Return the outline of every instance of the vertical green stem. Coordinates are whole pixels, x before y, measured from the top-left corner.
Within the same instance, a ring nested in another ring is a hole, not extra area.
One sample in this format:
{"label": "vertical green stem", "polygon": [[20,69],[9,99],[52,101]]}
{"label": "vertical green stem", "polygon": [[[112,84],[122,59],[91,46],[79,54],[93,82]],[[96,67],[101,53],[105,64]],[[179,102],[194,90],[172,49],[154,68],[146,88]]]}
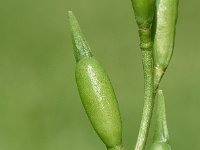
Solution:
{"label": "vertical green stem", "polygon": [[153,96],[154,98],[154,94],[153,75],[153,66],[152,47],[151,32],[150,28],[141,28],[143,29],[139,29],[140,41],[141,41],[140,46],[142,53],[142,58],[144,74],[144,104],[142,118],[139,133],[136,145],[135,150],[143,150],[145,147],[148,135],[150,124],[152,116],[154,101]]}

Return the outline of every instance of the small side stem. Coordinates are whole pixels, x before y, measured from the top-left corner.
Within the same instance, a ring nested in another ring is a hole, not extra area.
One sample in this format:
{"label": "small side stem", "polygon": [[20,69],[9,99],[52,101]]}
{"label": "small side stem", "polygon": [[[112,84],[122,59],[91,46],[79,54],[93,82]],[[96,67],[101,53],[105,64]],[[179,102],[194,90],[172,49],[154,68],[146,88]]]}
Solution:
{"label": "small side stem", "polygon": [[149,28],[145,28],[143,29],[139,29],[140,41],[141,41],[140,45],[142,53],[142,58],[144,74],[144,104],[142,118],[139,133],[136,145],[135,150],[144,150],[146,143],[150,126],[152,115],[154,103],[154,92],[153,73],[153,63],[152,48],[151,31]]}

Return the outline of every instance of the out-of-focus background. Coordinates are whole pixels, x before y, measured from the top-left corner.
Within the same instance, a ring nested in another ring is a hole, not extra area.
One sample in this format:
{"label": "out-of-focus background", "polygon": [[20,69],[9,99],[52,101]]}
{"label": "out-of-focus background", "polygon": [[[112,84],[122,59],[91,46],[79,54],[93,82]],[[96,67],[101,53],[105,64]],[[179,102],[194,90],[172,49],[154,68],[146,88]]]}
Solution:
{"label": "out-of-focus background", "polygon": [[[138,132],[140,122],[143,103],[143,75],[139,45],[138,33],[130,0],[102,0],[100,1],[88,0],[2,0],[0,2],[0,150],[7,150],[103,150],[105,147],[95,133],[89,122],[81,104],[76,85],[74,75],[75,65],[67,17],[67,11],[72,9],[78,18],[83,31],[91,46],[94,54],[107,71],[113,84],[120,106],[123,124],[123,139],[126,149],[133,149]],[[173,148],[177,150],[200,150],[200,87],[200,54],[199,37],[200,13],[198,13],[200,2],[194,0],[190,1],[180,1],[175,51],[171,62],[161,86],[165,93],[170,141]],[[148,144],[151,142],[154,126],[152,125],[151,132]]]}

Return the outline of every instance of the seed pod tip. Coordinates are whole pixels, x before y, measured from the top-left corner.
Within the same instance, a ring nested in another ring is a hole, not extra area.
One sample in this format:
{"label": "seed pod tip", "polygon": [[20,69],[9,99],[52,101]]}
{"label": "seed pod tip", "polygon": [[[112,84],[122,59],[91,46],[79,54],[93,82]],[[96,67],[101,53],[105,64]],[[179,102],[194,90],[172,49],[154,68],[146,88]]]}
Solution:
{"label": "seed pod tip", "polygon": [[73,45],[74,49],[74,53],[77,63],[81,58],[86,57],[92,57],[92,55],[89,44],[87,42],[82,32],[79,24],[75,16],[72,11],[68,11],[68,14],[69,20],[72,36]]}

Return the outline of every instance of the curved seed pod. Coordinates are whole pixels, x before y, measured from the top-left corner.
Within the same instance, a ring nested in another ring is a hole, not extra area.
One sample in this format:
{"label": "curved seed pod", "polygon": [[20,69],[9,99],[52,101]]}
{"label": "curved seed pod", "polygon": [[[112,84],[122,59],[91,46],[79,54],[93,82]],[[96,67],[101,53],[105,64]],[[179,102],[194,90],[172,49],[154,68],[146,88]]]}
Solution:
{"label": "curved seed pod", "polygon": [[156,114],[157,112],[156,121],[156,125],[155,132],[154,136],[153,143],[150,150],[171,150],[171,148],[169,144],[169,137],[167,125],[166,115],[165,106],[165,102],[163,92],[164,91],[160,90],[158,92],[157,107]]}
{"label": "curved seed pod", "polygon": [[155,76],[155,83],[156,87],[157,87],[170,61],[173,52],[174,46],[175,35],[177,18],[178,14],[178,0],[157,0],[156,5],[156,15],[154,18],[154,22],[155,28],[152,28],[155,30],[154,37],[154,58]]}
{"label": "curved seed pod", "polygon": [[155,0],[132,0],[132,3],[135,14],[136,21],[140,29],[141,28],[150,28],[153,18],[154,14],[155,4]]}
{"label": "curved seed pod", "polygon": [[115,94],[113,88],[107,75],[105,71],[102,67],[92,55],[89,47],[86,41],[81,32],[80,28],[76,19],[72,12],[69,12],[69,18],[71,26],[71,30],[73,35],[73,41],[75,50],[75,54],[77,62],[76,67],[76,79],[77,85],[81,99],[82,103],[84,107],[88,117],[93,127],[99,136],[106,146],[108,150],[123,150],[122,141],[122,127],[119,109]]}

